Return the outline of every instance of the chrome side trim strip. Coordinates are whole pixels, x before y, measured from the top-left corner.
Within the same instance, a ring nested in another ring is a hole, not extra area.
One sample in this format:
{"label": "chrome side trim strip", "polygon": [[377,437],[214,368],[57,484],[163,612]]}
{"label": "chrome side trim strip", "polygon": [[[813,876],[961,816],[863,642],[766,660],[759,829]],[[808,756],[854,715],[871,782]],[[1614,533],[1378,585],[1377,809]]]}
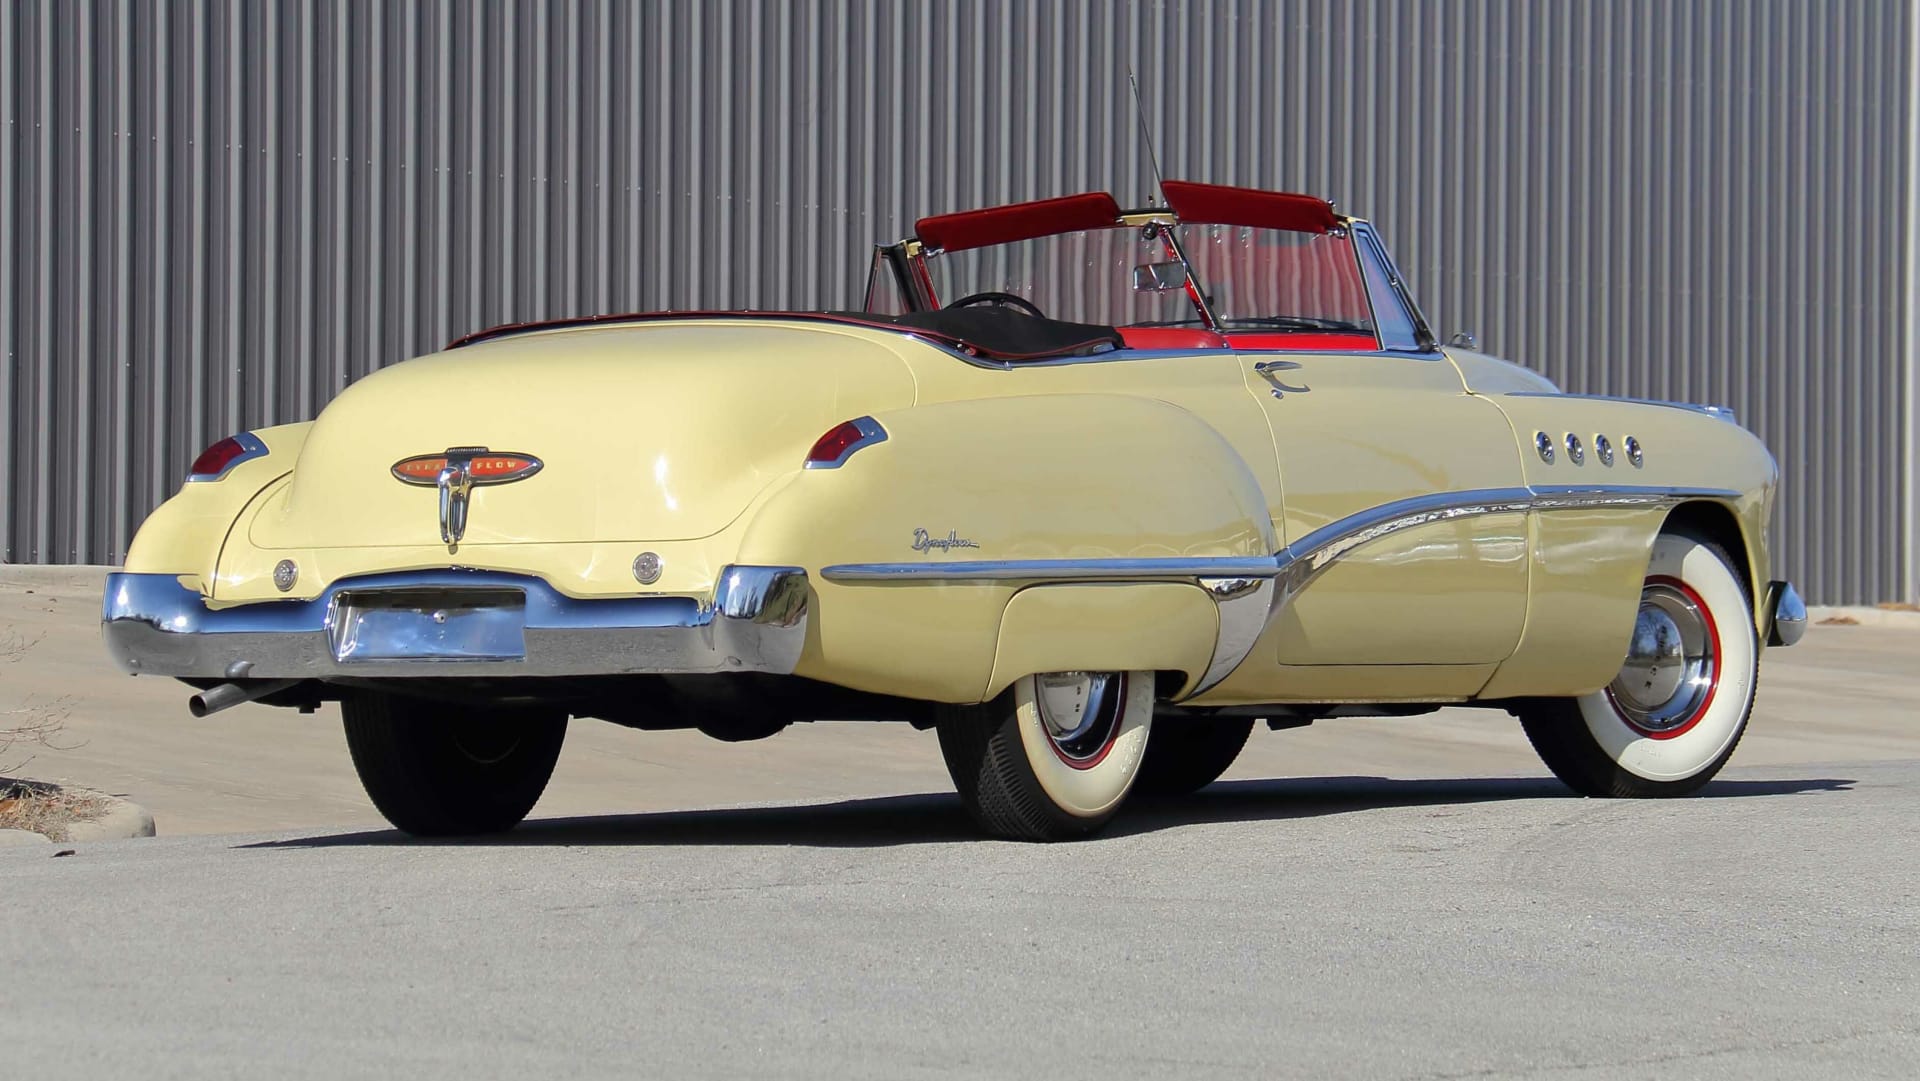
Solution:
{"label": "chrome side trim strip", "polygon": [[1278,572],[1272,557],[1250,557],[1152,558],[1114,558],[842,564],[823,567],[820,573],[827,580],[837,582],[934,581],[1147,581],[1212,577],[1273,578]]}
{"label": "chrome side trim strip", "polygon": [[1283,577],[1282,595],[1291,596],[1318,574],[1360,546],[1401,531],[1451,519],[1502,513],[1525,513],[1533,508],[1533,492],[1525,486],[1433,494],[1396,501],[1365,510],[1313,531],[1287,547],[1276,557]]}
{"label": "chrome side trim strip", "polygon": [[1111,558],[929,562],[848,563],[825,566],[819,573],[828,581],[844,583],[910,581],[1141,581],[1211,578],[1270,578],[1318,572],[1358,547],[1400,531],[1450,519],[1491,514],[1603,507],[1671,506],[1692,499],[1736,500],[1741,493],[1724,489],[1688,489],[1654,486],[1569,485],[1468,490],[1419,496],[1373,507],[1318,529],[1269,557]]}
{"label": "chrome side trim strip", "polygon": [[1736,413],[1732,408],[1718,405],[1706,405],[1665,400],[1607,395],[1535,391],[1514,391],[1502,395],[1508,397],[1547,398],[1567,398],[1584,400],[1609,401],[1630,404],[1662,406],[1700,413],[1738,425]]}
{"label": "chrome side trim strip", "polygon": [[1692,499],[1729,500],[1739,498],[1739,492],[1723,489],[1689,489],[1661,486],[1566,485],[1487,489],[1427,495],[1381,505],[1327,525],[1288,546],[1275,557],[1280,569],[1280,593],[1275,602],[1282,607],[1314,578],[1356,548],[1397,532],[1446,520],[1503,513],[1525,513],[1615,507],[1635,508],[1670,507]]}
{"label": "chrome side trim strip", "polygon": [[1209,666],[1188,698],[1217,686],[1242,663],[1273,618],[1318,576],[1358,548],[1398,532],[1438,522],[1503,513],[1527,513],[1582,509],[1669,507],[1693,499],[1733,500],[1741,494],[1734,490],[1653,486],[1569,485],[1483,489],[1425,495],[1380,505],[1319,528],[1270,557],[1044,560],[840,564],[821,568],[821,577],[837,583],[1018,581],[1031,583],[1189,580],[1208,590],[1220,611],[1220,630]]}

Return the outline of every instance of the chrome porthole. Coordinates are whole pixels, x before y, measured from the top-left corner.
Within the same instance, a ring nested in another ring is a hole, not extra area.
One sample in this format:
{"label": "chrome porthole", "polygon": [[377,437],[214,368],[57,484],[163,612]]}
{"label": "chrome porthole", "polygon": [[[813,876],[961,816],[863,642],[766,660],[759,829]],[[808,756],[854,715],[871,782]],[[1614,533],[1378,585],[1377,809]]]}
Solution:
{"label": "chrome porthole", "polygon": [[273,581],[277,589],[282,592],[287,592],[293,589],[299,578],[299,572],[296,562],[284,558],[275,565],[273,572]]}
{"label": "chrome porthole", "polygon": [[1111,749],[1119,733],[1126,694],[1126,676],[1116,673],[1075,672],[1044,673],[1035,676],[1035,703],[1043,729],[1057,757],[1075,769],[1089,769],[1100,762]]}
{"label": "chrome porthole", "polygon": [[1629,462],[1636,467],[1641,467],[1644,463],[1644,456],[1642,446],[1636,437],[1630,435],[1625,438],[1624,447]]}
{"label": "chrome porthole", "polygon": [[1550,464],[1554,461],[1555,453],[1553,438],[1543,431],[1536,432],[1535,443],[1536,449],[1542,461]]}
{"label": "chrome porthole", "polygon": [[1605,434],[1596,434],[1593,441],[1595,454],[1602,466],[1613,466],[1614,458],[1613,445]]}
{"label": "chrome porthole", "polygon": [[1653,738],[1671,738],[1692,725],[1707,709],[1717,684],[1718,634],[1710,613],[1699,596],[1678,579],[1650,579],[1645,587],[1624,664],[1606,693],[1626,723]]}
{"label": "chrome porthole", "polygon": [[1585,455],[1582,441],[1575,433],[1567,433],[1565,439],[1566,448],[1569,461],[1575,465],[1583,464]]}

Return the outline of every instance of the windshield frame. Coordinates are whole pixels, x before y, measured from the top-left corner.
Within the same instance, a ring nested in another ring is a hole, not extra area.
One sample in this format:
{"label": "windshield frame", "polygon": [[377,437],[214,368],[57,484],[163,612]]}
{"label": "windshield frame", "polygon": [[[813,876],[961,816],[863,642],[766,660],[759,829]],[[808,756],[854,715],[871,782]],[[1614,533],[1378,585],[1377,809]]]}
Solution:
{"label": "windshield frame", "polygon": [[[1333,233],[1347,237],[1356,273],[1366,285],[1365,292],[1373,317],[1373,331],[1384,352],[1409,352],[1403,348],[1387,348],[1379,337],[1383,307],[1390,308],[1415,329],[1416,347],[1412,352],[1429,353],[1435,348],[1436,340],[1370,222],[1338,215]],[[898,295],[906,299],[911,311],[933,311],[942,305],[927,261],[944,254],[923,244],[915,237],[877,248],[865,295],[872,297],[883,266],[894,275]],[[1170,209],[1162,207],[1125,210],[1111,229],[1143,229],[1154,225],[1167,227],[1160,235],[1185,273],[1184,289],[1199,324],[1214,334],[1254,333],[1254,328],[1235,328],[1230,319],[1223,324],[1206,302],[1205,283],[1195,271],[1178,237],[1177,228],[1184,224]],[[1377,288],[1369,269],[1378,270],[1387,287]]]}

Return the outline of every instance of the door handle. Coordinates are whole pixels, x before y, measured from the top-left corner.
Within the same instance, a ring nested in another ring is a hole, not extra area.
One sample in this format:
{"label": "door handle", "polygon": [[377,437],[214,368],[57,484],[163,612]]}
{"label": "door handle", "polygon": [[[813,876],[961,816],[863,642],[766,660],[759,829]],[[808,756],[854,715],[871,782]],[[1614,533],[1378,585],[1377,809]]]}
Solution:
{"label": "door handle", "polygon": [[1282,381],[1277,373],[1303,369],[1303,364],[1288,360],[1275,360],[1254,363],[1253,371],[1270,381],[1272,395],[1278,399],[1283,399],[1289,393],[1297,394],[1310,392],[1310,387],[1304,385],[1296,386]]}

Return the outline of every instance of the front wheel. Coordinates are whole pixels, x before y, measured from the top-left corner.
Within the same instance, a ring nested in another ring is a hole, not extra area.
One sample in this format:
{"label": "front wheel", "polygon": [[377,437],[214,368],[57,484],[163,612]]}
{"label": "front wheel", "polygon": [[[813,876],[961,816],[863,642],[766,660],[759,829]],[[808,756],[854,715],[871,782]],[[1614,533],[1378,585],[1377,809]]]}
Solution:
{"label": "front wheel", "polygon": [[1654,797],[1686,795],[1706,785],[1730,758],[1748,723],[1757,687],[1759,646],[1747,585],[1725,552],[1717,544],[1682,533],[1660,535],[1655,544],[1633,632],[1621,671],[1607,688],[1578,698],[1535,700],[1516,709],[1527,736],[1552,772],[1577,792],[1589,796]]}
{"label": "front wheel", "polygon": [[377,809],[397,829],[420,836],[472,835],[503,832],[523,821],[542,794],[557,761],[566,732],[567,715],[548,711],[473,707],[363,691],[342,700],[345,734],[357,773]]}
{"label": "front wheel", "polygon": [[1023,677],[995,700],[978,705],[941,707],[936,728],[948,770],[971,817],[986,833],[1011,839],[1056,840],[1086,836],[1098,830],[1115,814],[1137,778],[1153,715],[1154,674],[1150,672],[1060,672]]}

